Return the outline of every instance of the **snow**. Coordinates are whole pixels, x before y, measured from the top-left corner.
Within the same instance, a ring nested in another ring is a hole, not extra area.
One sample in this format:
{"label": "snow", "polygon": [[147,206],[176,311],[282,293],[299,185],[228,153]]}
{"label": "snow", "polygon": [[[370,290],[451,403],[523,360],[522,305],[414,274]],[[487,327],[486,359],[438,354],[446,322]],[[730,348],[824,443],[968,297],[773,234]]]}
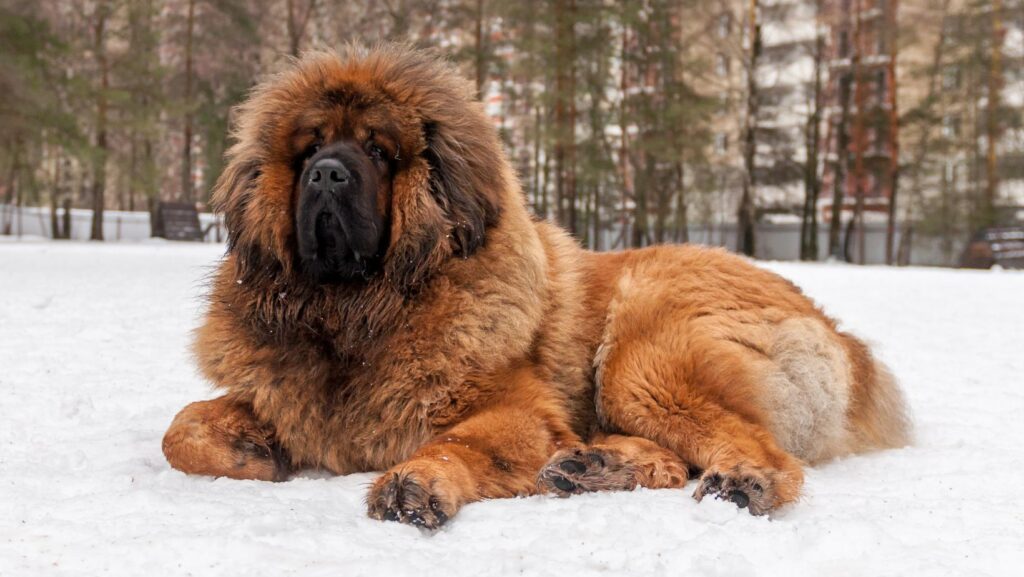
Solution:
{"label": "snow", "polygon": [[754,518],[725,502],[691,500],[692,482],[686,489],[586,495],[567,499],[536,497],[471,504],[438,533],[366,519],[362,499],[372,473],[332,478],[312,473],[281,484],[189,477],[170,469],[160,453],[160,439],[175,412],[188,402],[215,395],[193,370],[186,348],[201,311],[204,280],[224,249],[220,246],[166,243],[100,244],[1,241],[0,246],[0,576],[43,575],[446,575],[512,574],[547,575],[1020,575],[1024,564],[1024,512],[1020,490],[1024,483],[1024,273],[1006,271],[986,272],[770,263],[765,265],[793,279],[852,330],[870,340],[903,382],[917,423],[914,447],[839,460],[808,470],[804,500],[770,518]]}

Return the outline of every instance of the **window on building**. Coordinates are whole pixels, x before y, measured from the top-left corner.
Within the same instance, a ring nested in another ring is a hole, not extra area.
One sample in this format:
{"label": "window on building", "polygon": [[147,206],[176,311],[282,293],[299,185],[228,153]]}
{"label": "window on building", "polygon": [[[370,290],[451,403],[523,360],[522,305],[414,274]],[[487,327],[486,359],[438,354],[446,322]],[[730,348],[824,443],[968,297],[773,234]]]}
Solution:
{"label": "window on building", "polygon": [[887,76],[887,72],[884,70],[880,70],[875,72],[875,80],[876,96],[878,104],[884,103],[886,98]]}
{"label": "window on building", "polygon": [[728,56],[724,54],[718,53],[716,60],[716,74],[721,77],[725,77],[728,76],[730,67],[730,60]]}
{"label": "window on building", "polygon": [[885,196],[884,181],[880,174],[872,174],[869,178],[869,183],[868,196],[877,198],[880,197]]}
{"label": "window on building", "polygon": [[732,22],[732,15],[729,13],[723,13],[719,15],[717,23],[717,36],[720,38],[726,38],[731,34]]}
{"label": "window on building", "polygon": [[852,72],[848,72],[844,73],[840,72],[838,79],[838,89],[840,94],[846,92],[852,95],[854,85]]}
{"label": "window on building", "polygon": [[725,154],[728,150],[728,134],[724,132],[716,132],[714,139],[714,149],[717,154]]}
{"label": "window on building", "polygon": [[850,56],[850,39],[848,30],[841,30],[839,33],[839,58],[846,58]]}

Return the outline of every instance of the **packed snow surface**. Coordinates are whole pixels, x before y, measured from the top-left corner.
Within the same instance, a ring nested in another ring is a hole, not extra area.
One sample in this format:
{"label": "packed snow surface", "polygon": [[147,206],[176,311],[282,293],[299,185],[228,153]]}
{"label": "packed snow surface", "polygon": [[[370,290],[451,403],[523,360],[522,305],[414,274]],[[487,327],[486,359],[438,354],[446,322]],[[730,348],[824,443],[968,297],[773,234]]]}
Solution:
{"label": "packed snow surface", "polygon": [[372,473],[331,478],[311,473],[281,484],[186,476],[169,468],[161,453],[160,438],[176,412],[186,404],[215,394],[196,373],[188,353],[190,331],[200,319],[205,280],[224,249],[213,245],[156,244],[116,245],[0,241],[0,575],[443,575],[812,575],[1024,575],[1024,273],[872,268],[837,265],[764,264],[798,283],[847,329],[871,341],[904,385],[917,427],[913,447],[837,460],[808,470],[804,499],[770,518],[756,518],[726,502],[691,500],[694,482],[684,489],[499,500],[468,505],[442,530],[430,535],[410,526],[372,521],[365,516],[363,498]]}

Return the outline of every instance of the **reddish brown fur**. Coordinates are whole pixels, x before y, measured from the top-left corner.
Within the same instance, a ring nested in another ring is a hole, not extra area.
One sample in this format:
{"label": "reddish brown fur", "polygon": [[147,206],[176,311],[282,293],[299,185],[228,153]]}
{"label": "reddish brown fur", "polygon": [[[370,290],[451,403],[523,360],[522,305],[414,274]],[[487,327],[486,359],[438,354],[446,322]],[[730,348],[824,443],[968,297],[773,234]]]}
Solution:
{"label": "reddish brown fur", "polygon": [[174,455],[179,468],[197,474],[222,475],[240,479],[251,479],[272,481],[283,480],[287,477],[288,467],[269,425],[258,423],[253,417],[251,408],[237,403],[232,403],[223,397],[213,400],[192,403],[178,414],[163,441],[163,452],[168,455]]}
{"label": "reddish brown fur", "polygon": [[[370,516],[436,527],[468,502],[548,490],[565,461],[587,454],[594,465],[573,478],[590,480],[570,491],[682,486],[688,465],[705,471],[695,496],[747,497],[752,512],[763,513],[796,499],[802,482],[801,461],[905,443],[907,427],[898,391],[861,342],[843,333],[790,283],[723,251],[690,247],[663,247],[612,254],[588,254],[557,228],[531,220],[493,128],[467,82],[439,59],[401,47],[307,55],[295,68],[261,85],[238,113],[237,140],[215,194],[229,221],[230,249],[213,282],[207,319],[196,333],[195,352],[202,372],[226,394],[217,400],[184,408],[166,435],[164,451],[172,465],[185,472],[273,480],[295,469],[313,466],[339,474],[386,469],[368,495]],[[397,157],[380,204],[392,225],[382,274],[363,282],[321,286],[304,279],[295,260],[295,155],[313,134],[367,136],[372,128]],[[241,467],[234,448],[252,435],[275,454],[251,453]],[[790,410],[802,394],[811,400],[802,412]]]}

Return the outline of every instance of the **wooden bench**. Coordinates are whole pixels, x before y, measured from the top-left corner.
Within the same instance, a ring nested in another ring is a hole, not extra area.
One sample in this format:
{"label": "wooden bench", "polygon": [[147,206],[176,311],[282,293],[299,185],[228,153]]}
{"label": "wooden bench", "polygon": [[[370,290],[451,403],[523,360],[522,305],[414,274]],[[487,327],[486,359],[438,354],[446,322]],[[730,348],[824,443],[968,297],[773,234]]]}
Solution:
{"label": "wooden bench", "polygon": [[961,256],[960,263],[961,268],[988,269],[995,265],[1005,268],[1024,268],[1024,226],[1009,226],[1005,227],[994,227],[981,230],[974,235]]}
{"label": "wooden bench", "polygon": [[200,225],[197,209],[194,204],[186,203],[160,202],[157,209],[157,215],[159,236],[169,240],[182,241],[195,241],[202,242],[204,238],[204,232]]}

